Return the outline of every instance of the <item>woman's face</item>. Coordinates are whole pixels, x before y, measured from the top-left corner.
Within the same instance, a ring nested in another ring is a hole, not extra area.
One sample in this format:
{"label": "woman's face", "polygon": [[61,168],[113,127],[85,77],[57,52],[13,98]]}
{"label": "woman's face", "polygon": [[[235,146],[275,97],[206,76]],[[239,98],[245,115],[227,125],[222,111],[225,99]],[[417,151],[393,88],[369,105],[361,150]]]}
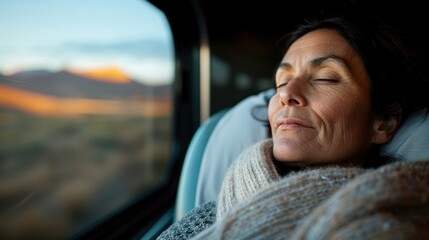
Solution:
{"label": "woman's face", "polygon": [[324,29],[319,29],[306,34],[293,43],[285,55],[276,73],[276,80],[277,92],[270,101],[269,108],[269,117],[274,145],[273,152],[276,159],[289,165],[321,165],[329,163],[342,163],[360,164],[375,139],[374,134],[375,117],[371,106],[369,77],[361,59],[348,42],[336,30]]}

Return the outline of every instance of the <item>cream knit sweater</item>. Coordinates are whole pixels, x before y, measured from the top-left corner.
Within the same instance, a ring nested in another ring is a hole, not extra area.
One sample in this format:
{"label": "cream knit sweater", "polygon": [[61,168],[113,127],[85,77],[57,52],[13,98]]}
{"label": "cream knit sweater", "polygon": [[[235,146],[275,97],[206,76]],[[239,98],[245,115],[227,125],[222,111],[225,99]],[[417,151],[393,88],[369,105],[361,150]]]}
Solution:
{"label": "cream knit sweater", "polygon": [[246,150],[231,166],[226,175],[219,198],[216,223],[192,239],[349,239],[429,239],[429,162],[401,162],[387,165],[375,170],[366,170],[358,168],[336,167],[335,166],[297,172],[281,178],[274,167],[272,156],[272,140],[265,140]]}
{"label": "cream knit sweater", "polygon": [[226,175],[217,204],[217,210],[214,202],[207,203],[191,211],[181,220],[171,226],[159,236],[158,240],[173,239],[265,239],[271,240],[283,239],[429,239],[429,161],[408,161],[393,163],[372,170],[356,168],[337,167],[333,166],[291,173],[284,177],[280,177],[273,163],[271,140],[266,140],[252,146],[241,154],[231,166]]}

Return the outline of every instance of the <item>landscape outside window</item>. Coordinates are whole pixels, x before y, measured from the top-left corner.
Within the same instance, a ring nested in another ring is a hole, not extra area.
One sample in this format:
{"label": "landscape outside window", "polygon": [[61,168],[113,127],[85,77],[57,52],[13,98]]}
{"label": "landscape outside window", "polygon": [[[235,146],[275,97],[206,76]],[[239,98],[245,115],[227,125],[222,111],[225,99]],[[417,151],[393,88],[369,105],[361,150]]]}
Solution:
{"label": "landscape outside window", "polygon": [[42,0],[5,0],[0,2],[0,75],[0,239],[16,239],[29,237],[33,239],[63,239],[118,210],[144,194],[146,189],[160,182],[167,171],[172,135],[172,93],[174,54],[171,32],[164,14],[146,1],[132,0],[80,0],[76,1]]}

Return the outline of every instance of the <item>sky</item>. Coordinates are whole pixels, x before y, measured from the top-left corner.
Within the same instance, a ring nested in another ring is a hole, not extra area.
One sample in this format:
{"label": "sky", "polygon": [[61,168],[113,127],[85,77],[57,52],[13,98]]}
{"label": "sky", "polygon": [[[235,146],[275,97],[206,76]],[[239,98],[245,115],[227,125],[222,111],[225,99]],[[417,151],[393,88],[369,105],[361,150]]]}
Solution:
{"label": "sky", "polygon": [[172,82],[174,67],[174,62],[172,37],[168,23],[162,12],[144,0],[0,0],[0,73],[7,75],[24,70],[43,70],[57,71],[65,69],[79,71],[114,67],[120,69],[133,79],[147,83],[160,84]]}

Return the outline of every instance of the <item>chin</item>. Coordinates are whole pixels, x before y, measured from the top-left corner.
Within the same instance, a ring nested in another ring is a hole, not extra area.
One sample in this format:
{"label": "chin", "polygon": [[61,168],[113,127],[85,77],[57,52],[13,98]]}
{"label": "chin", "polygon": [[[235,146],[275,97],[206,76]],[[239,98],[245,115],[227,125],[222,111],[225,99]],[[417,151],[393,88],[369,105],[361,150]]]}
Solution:
{"label": "chin", "polygon": [[310,158],[302,153],[302,152],[294,150],[295,151],[290,151],[290,149],[286,149],[282,148],[283,149],[276,149],[274,146],[273,150],[273,154],[275,159],[280,162],[289,163],[294,163],[298,164],[298,163],[302,164],[306,162],[305,159],[309,159]]}

